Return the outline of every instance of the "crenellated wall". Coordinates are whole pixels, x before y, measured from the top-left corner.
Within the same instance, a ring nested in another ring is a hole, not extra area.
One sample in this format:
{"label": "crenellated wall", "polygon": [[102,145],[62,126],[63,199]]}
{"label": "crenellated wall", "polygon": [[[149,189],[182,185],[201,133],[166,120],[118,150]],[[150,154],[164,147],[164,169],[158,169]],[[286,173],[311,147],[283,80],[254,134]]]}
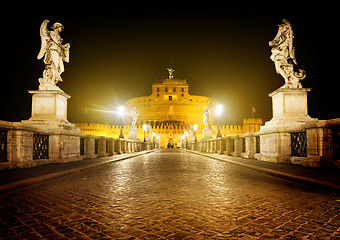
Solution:
{"label": "crenellated wall", "polygon": [[[160,141],[161,147],[166,147],[169,141],[174,142],[175,146],[179,146],[184,130],[189,131],[190,124],[185,124],[178,122],[166,122],[146,121],[151,127],[153,133],[154,131],[160,136]],[[75,123],[75,126],[79,128],[81,133],[88,134],[92,134],[97,136],[101,136],[117,138],[119,136],[121,127],[117,125],[113,125],[92,123]],[[249,132],[254,132],[259,131],[260,127],[262,124],[262,119],[258,118],[252,118],[243,120],[243,125],[221,125],[220,129],[222,136],[229,136],[240,135]],[[203,138],[203,126],[198,125],[197,131],[194,133],[198,141]],[[138,124],[137,126],[138,134],[138,138],[142,141],[144,141],[144,133],[142,125]],[[123,125],[123,133],[126,138],[129,136],[130,125]],[[213,136],[216,136],[218,131],[218,125],[212,125],[212,130]]]}

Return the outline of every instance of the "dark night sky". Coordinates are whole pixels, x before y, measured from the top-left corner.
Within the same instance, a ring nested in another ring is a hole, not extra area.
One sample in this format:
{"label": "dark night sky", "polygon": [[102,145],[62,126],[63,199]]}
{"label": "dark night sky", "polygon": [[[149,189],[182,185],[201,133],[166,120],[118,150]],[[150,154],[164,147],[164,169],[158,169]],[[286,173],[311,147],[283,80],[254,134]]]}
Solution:
{"label": "dark night sky", "polygon": [[[332,29],[334,24],[332,6],[309,5],[305,6],[283,6],[281,10],[275,10],[279,6],[205,5],[182,5],[169,3],[162,5],[109,6],[105,7],[88,6],[63,10],[46,6],[45,11],[40,11],[31,5],[9,8],[11,17],[3,19],[2,41],[4,50],[3,57],[7,61],[2,73],[0,120],[17,121],[30,118],[31,97],[27,90],[37,90],[44,66],[43,61],[35,59],[40,49],[39,26],[45,18],[50,20],[49,28],[56,20],[66,27],[61,34],[65,43],[70,42],[70,63],[65,63],[65,71],[62,75],[64,82],[57,85],[72,97],[68,102],[68,119],[72,122],[85,122],[84,108],[116,108],[129,98],[150,95],[153,80],[167,77],[166,68],[171,65],[175,70],[175,78],[185,78],[190,85],[189,93],[213,97],[220,101],[226,107],[225,122],[229,124],[240,124],[243,118],[251,117],[251,103],[257,108],[256,116],[268,121],[272,117],[271,100],[267,95],[284,84],[283,78],[275,72],[274,64],[269,58],[271,53],[268,44],[275,36],[282,19],[287,18],[292,24],[295,36],[296,57],[300,68],[307,72],[307,77],[301,84],[312,89],[308,96],[309,112],[310,116],[325,119],[340,117],[337,80],[331,73],[330,59],[334,50]],[[91,121],[112,123],[112,115],[90,111],[86,120]]]}

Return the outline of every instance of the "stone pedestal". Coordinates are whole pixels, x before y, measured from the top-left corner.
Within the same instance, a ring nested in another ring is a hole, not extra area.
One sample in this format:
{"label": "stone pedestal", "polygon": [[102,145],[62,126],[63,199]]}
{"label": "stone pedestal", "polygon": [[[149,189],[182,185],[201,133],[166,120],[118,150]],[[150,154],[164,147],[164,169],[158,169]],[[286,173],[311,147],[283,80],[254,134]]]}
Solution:
{"label": "stone pedestal", "polygon": [[130,128],[129,132],[129,136],[128,139],[134,140],[138,140],[138,129],[136,128]]}
{"label": "stone pedestal", "polygon": [[204,128],[203,131],[203,139],[211,139],[212,137],[212,130],[209,128]]}
{"label": "stone pedestal", "polygon": [[32,107],[31,118],[22,122],[26,124],[40,125],[46,127],[53,128],[66,127],[74,127],[74,124],[69,123],[67,119],[67,101],[71,96],[59,90],[33,90],[28,92],[32,94]]}
{"label": "stone pedestal", "polygon": [[301,126],[301,125],[311,121],[315,121],[317,119],[312,119],[308,114],[307,96],[307,92],[311,90],[310,88],[280,88],[269,94],[272,99],[273,118],[269,121],[264,124],[266,125],[261,127],[261,130],[281,129]]}
{"label": "stone pedestal", "polygon": [[291,137],[290,133],[296,131],[300,131],[301,127],[307,123],[318,121],[308,115],[307,94],[311,89],[309,88],[280,88],[268,95],[272,98],[273,118],[260,128],[261,137],[260,135],[261,148],[260,160],[275,162],[290,162],[291,156]]}

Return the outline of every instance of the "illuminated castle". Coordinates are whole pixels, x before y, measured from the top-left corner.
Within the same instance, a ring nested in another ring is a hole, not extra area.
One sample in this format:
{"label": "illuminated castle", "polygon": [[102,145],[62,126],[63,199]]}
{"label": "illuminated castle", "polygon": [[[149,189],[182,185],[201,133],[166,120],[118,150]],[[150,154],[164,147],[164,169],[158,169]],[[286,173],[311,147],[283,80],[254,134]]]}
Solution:
{"label": "illuminated castle", "polygon": [[[169,68],[169,78],[158,81],[152,85],[152,91],[151,95],[129,99],[124,103],[128,113],[130,108],[136,107],[136,111],[138,115],[137,127],[138,131],[138,139],[144,140],[143,124],[150,124],[153,132],[155,131],[160,137],[160,142],[162,147],[166,147],[169,143],[175,146],[180,146],[181,138],[185,130],[189,131],[190,124],[198,126],[195,134],[198,141],[203,137],[203,114],[205,106],[212,112],[218,104],[216,100],[205,96],[189,95],[189,86],[185,80],[179,79],[174,79],[173,74],[174,70]],[[117,138],[120,133],[120,126],[114,126],[102,124],[84,123],[79,123],[75,125],[79,127],[81,132],[84,133]],[[243,134],[247,132],[257,132],[262,124],[262,119],[244,119],[243,125],[220,126],[222,136],[236,135]],[[217,135],[217,127],[214,123],[214,114],[210,114],[213,136]],[[123,135],[128,136],[130,126],[127,123],[123,128]]]}
{"label": "illuminated castle", "polygon": [[217,101],[209,97],[192,95],[189,94],[189,87],[185,80],[177,79],[173,79],[173,75],[170,75],[168,79],[158,81],[152,85],[152,94],[148,96],[133,98],[129,100],[125,103],[125,107],[128,109],[135,107],[138,114],[138,124],[148,123],[152,126],[156,126],[164,124],[174,124],[174,126],[180,125],[186,127],[191,123],[192,124],[203,125],[202,119],[204,107],[208,106],[208,109],[212,109],[217,105]]}

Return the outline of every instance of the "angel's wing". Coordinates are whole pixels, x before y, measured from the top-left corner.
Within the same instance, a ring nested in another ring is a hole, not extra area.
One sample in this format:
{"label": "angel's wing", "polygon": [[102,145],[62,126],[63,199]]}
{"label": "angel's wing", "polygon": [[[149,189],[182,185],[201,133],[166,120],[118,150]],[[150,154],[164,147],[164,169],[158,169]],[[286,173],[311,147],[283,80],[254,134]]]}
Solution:
{"label": "angel's wing", "polygon": [[47,26],[48,22],[49,24],[49,20],[44,20],[42,24],[41,25],[40,30],[41,44],[41,48],[39,53],[37,57],[39,59],[40,59],[44,56],[46,51],[46,47],[47,43],[50,38],[50,34],[48,29]]}

